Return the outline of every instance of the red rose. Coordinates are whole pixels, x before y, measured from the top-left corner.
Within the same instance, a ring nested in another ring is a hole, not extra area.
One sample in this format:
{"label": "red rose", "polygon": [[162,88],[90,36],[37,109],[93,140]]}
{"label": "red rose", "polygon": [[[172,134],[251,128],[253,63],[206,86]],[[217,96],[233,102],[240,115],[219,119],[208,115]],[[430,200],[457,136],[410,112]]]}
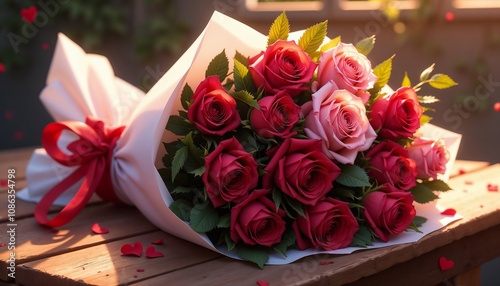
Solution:
{"label": "red rose", "polygon": [[322,153],[322,144],[320,140],[303,139],[287,138],[279,148],[271,149],[268,155],[271,159],[265,169],[266,173],[263,176],[263,184],[265,189],[272,189],[275,185],[285,194],[293,198],[306,205],[314,205],[331,190],[334,181],[340,174],[340,168],[331,161],[326,155]]}
{"label": "red rose", "polygon": [[413,220],[416,214],[413,204],[413,197],[411,193],[403,192],[396,192],[388,193],[377,191],[367,194],[363,202],[364,209],[364,217],[377,236],[384,242],[389,241],[389,235],[396,235],[406,230]]}
{"label": "red rose", "polygon": [[415,161],[408,157],[408,151],[398,144],[392,141],[384,141],[374,146],[366,155],[369,160],[370,167],[369,176],[375,178],[375,179],[379,185],[384,184],[388,192],[397,191],[407,191],[416,185],[417,170]]}
{"label": "red rose", "polygon": [[409,157],[415,161],[418,173],[416,177],[424,179],[430,178],[437,179],[438,174],[444,174],[446,171],[446,165],[450,158],[449,152],[443,140],[437,140],[421,138],[416,138],[408,150]]}
{"label": "red rose", "polygon": [[259,189],[252,192],[246,199],[235,206],[231,210],[230,237],[236,244],[241,239],[245,243],[249,245],[261,245],[269,247],[280,242],[286,227],[286,224],[282,218],[287,214],[281,208],[276,211],[276,207],[273,201],[265,196],[270,192],[267,190]]}
{"label": "red rose", "polygon": [[228,132],[237,128],[241,122],[240,116],[236,109],[236,104],[235,99],[226,92],[217,76],[209,76],[198,86],[192,97],[192,103],[188,110],[187,114],[189,121],[195,125],[202,133],[213,135],[221,136]]}
{"label": "red rose", "polygon": [[279,40],[267,48],[265,52],[262,52],[249,60],[249,66],[250,72],[256,86],[264,88],[267,95],[273,95],[282,90],[286,90],[292,97],[309,88],[307,86],[311,80],[317,64],[312,61],[307,53],[306,53],[293,41],[287,41]]}
{"label": "red rose", "polygon": [[350,245],[353,239],[354,234],[358,231],[359,225],[351,211],[348,203],[330,198],[325,198],[313,206],[306,206],[304,210],[306,217],[299,216],[294,222],[292,226],[296,235],[296,243],[299,249],[303,250],[310,247],[319,248],[327,250],[333,250],[346,247]]}
{"label": "red rose", "polygon": [[239,142],[234,138],[221,141],[215,150],[205,157],[205,171],[202,176],[208,196],[215,208],[221,206],[228,202],[233,202],[237,203],[243,201],[251,190],[257,186],[258,180],[258,176],[257,163],[251,154],[247,153]]}
{"label": "red rose", "polygon": [[378,135],[382,138],[393,140],[401,138],[407,138],[412,137],[415,132],[420,126],[420,119],[423,113],[423,110],[418,101],[417,95],[411,87],[401,87],[388,97],[384,97],[377,100],[373,103],[371,110],[369,113],[370,122],[374,129],[378,130]]}
{"label": "red rose", "polygon": [[299,120],[300,107],[294,103],[293,99],[284,91],[282,91],[273,96],[265,96],[257,102],[261,109],[253,108],[250,119],[253,128],[258,135],[264,138],[270,138],[277,137],[286,138],[294,135],[297,133],[290,131]]}

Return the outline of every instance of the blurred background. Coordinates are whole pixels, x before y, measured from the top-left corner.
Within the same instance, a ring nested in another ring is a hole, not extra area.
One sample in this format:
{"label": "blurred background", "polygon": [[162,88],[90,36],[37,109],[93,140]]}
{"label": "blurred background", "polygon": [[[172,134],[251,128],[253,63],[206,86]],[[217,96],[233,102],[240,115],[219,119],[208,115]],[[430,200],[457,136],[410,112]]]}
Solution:
{"label": "blurred background", "polygon": [[[500,101],[500,1],[494,0],[360,0],[356,1],[338,0],[308,1],[235,0],[1,0],[0,5],[0,150],[40,145],[41,129],[52,120],[37,97],[44,86],[58,32],[64,33],[90,53],[101,54],[109,58],[116,75],[145,91],[149,90],[199,35],[215,10],[222,12],[266,34],[271,22],[281,11],[286,10],[293,30],[303,29],[328,18],[330,37],[341,36],[343,42],[356,42],[373,34],[376,38],[375,48],[368,57],[374,66],[394,55],[392,76],[389,85],[399,86],[406,71],[413,84],[417,83],[421,72],[435,62],[435,72],[449,74],[460,85],[446,90],[422,89],[421,95],[433,94],[441,100],[432,106],[436,109],[432,115],[434,124],[463,135],[458,158],[500,163],[500,112],[495,111],[495,103]],[[496,264],[485,264],[483,275],[493,275],[493,269],[500,269],[498,258]]]}

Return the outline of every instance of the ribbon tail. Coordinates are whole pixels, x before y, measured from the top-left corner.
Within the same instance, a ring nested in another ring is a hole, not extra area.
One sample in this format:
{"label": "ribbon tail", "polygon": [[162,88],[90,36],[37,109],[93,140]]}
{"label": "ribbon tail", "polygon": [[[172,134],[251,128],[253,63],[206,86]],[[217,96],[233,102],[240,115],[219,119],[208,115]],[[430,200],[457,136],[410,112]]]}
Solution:
{"label": "ribbon tail", "polygon": [[88,168],[84,167],[80,167],[58,184],[51,189],[47,193],[37,205],[34,214],[37,221],[42,225],[49,227],[56,227],[64,225],[70,221],[83,209],[94,193],[95,189],[89,188],[88,181],[92,182],[94,178],[86,177],[76,194],[71,200],[56,216],[51,219],[47,218],[50,209],[56,199],[69,188],[76,183],[82,178],[85,177]]}

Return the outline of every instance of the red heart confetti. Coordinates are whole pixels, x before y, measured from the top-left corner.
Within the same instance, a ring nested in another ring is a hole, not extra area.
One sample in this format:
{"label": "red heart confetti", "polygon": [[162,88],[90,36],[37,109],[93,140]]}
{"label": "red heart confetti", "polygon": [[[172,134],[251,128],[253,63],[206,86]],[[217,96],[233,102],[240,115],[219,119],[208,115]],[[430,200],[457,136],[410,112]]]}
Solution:
{"label": "red heart confetti", "polygon": [[335,263],[332,261],[322,261],[318,264],[323,265],[329,265]]}
{"label": "red heart confetti", "polygon": [[146,270],[142,268],[140,268],[135,271],[139,272],[143,272]]}
{"label": "red heart confetti", "polygon": [[5,73],[6,72],[6,68],[4,64],[2,63],[0,63],[0,73]]}
{"label": "red heart confetti", "polygon": [[446,215],[453,216],[456,214],[456,210],[452,208],[449,208],[441,212],[442,215]]}
{"label": "red heart confetti", "polygon": [[33,5],[27,8],[23,8],[21,11],[21,15],[23,19],[30,23],[33,23],[36,17],[37,13],[37,8]]}
{"label": "red heart confetti", "polygon": [[494,105],[494,109],[496,112],[500,112],[500,102],[496,102]]}
{"label": "red heart confetti", "polygon": [[94,223],[91,228],[94,233],[97,234],[104,234],[109,233],[109,230],[107,228],[103,227],[97,223]]}
{"label": "red heart confetti", "polygon": [[0,243],[0,247],[3,247],[7,245],[4,243]]}
{"label": "red heart confetti", "polygon": [[260,280],[258,280],[256,281],[259,286],[269,286],[270,284],[271,283]]}
{"label": "red heart confetti", "polygon": [[454,267],[454,262],[451,260],[450,260],[443,256],[439,258],[439,266],[441,270],[441,271],[445,271],[450,269]]}
{"label": "red heart confetti", "polygon": [[447,12],[446,14],[445,12],[445,17],[446,21],[450,22],[454,21],[455,17],[454,13],[452,12]]}
{"label": "red heart confetti", "polygon": [[162,245],[164,241],[163,239],[160,239],[156,240],[150,243],[157,245]]}
{"label": "red heart confetti", "polygon": [[155,246],[148,246],[146,249],[146,257],[151,258],[163,257],[164,255],[163,253],[155,250],[154,247]]}
{"label": "red heart confetti", "polygon": [[48,43],[43,43],[42,45],[42,49],[46,50],[50,47]]}
{"label": "red heart confetti", "polygon": [[466,174],[466,170],[462,169],[459,169],[458,171],[459,175],[461,175]]}
{"label": "red heart confetti", "polygon": [[8,181],[4,179],[0,180],[0,186],[2,187],[6,187],[8,185]]}
{"label": "red heart confetti", "polygon": [[138,276],[136,275],[134,275],[133,278],[138,278]]}
{"label": "red heart confetti", "polygon": [[499,190],[498,185],[489,183],[487,186],[487,190],[491,192],[498,192]]}
{"label": "red heart confetti", "polygon": [[127,255],[140,257],[142,255],[143,247],[141,243],[139,242],[135,242],[133,246],[130,244],[124,244],[121,248],[121,252],[123,255]]}

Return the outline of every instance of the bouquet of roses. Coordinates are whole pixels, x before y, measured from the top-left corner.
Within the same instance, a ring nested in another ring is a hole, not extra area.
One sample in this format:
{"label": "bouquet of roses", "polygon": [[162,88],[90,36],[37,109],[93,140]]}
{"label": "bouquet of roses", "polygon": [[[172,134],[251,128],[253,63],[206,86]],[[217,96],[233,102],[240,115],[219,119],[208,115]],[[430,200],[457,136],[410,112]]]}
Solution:
{"label": "bouquet of roses", "polygon": [[176,135],[176,140],[164,144],[167,153],[163,158],[164,167],[159,171],[174,200],[168,208],[180,218],[187,222],[194,231],[206,234],[215,245],[224,245],[229,253],[234,250],[239,257],[262,265],[268,261],[270,250],[286,255],[288,248],[332,250],[353,246],[365,247],[378,240],[385,242],[408,229],[416,230],[426,219],[417,215],[413,202],[425,203],[438,198],[436,192],[449,190],[448,185],[437,177],[445,173],[450,154],[443,141],[421,137],[417,131],[432,119],[424,113],[432,109],[423,106],[437,101],[436,97],[416,95],[423,84],[440,89],[457,84],[445,74],[433,74],[433,65],[421,74],[419,83],[412,87],[408,75],[404,76],[401,87],[394,91],[388,87],[393,57],[373,68],[367,57],[375,42],[374,37],[366,38],[355,45],[343,43],[340,37],[327,39],[327,21],[314,25],[298,35],[298,40],[289,40],[290,32],[287,16],[283,12],[271,25],[266,46],[259,54],[244,55],[238,51],[233,55],[227,55],[224,49],[214,56],[207,67],[204,79],[196,86],[184,85],[180,98],[183,110],[169,117],[166,129]]}

